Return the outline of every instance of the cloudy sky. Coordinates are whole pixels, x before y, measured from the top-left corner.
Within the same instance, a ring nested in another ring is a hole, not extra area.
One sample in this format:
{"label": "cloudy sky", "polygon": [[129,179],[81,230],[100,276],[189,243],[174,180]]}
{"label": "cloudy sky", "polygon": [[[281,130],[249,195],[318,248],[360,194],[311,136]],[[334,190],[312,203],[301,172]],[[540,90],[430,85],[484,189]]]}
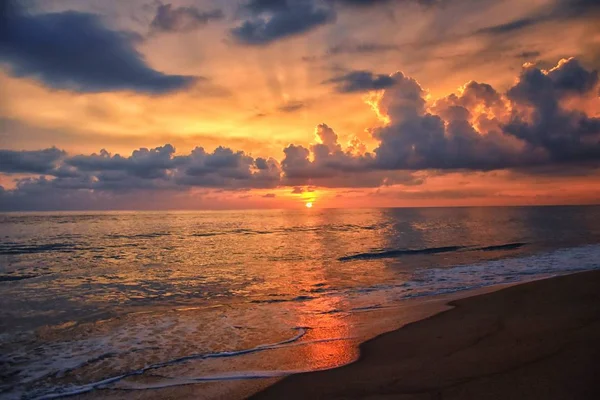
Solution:
{"label": "cloudy sky", "polygon": [[0,210],[286,208],[302,207],[309,201],[318,207],[442,206],[457,205],[573,204],[600,203],[600,3],[595,0],[187,0],[176,1],[54,0],[3,1],[0,12]]}

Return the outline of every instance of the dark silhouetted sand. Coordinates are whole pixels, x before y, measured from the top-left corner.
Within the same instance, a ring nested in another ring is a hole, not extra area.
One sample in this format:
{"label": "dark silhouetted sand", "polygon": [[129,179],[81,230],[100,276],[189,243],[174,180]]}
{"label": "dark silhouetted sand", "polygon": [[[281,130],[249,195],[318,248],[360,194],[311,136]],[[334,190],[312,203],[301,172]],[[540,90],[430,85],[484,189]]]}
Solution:
{"label": "dark silhouetted sand", "polygon": [[600,270],[554,278],[511,287],[495,292],[451,302],[455,308],[380,336],[361,345],[361,356],[357,362],[336,369],[291,376],[255,395],[252,399],[329,399],[342,398],[399,399],[600,399]]}

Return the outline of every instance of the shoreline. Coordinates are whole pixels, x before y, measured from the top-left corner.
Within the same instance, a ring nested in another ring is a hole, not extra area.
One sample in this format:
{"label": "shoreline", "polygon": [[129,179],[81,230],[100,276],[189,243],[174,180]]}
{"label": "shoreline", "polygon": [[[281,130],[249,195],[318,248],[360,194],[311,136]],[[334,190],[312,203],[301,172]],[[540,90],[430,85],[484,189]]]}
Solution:
{"label": "shoreline", "polygon": [[600,398],[600,367],[596,362],[600,355],[600,271],[595,270],[545,278],[527,282],[482,288],[457,299],[439,300],[450,308],[362,342],[359,346],[359,358],[352,363],[328,370],[296,374],[282,379],[261,391],[250,395],[250,399],[339,398],[462,399],[470,398],[502,399],[506,398],[583,399]]}
{"label": "shoreline", "polygon": [[448,293],[427,297],[417,297],[404,300],[399,304],[390,307],[376,308],[368,311],[370,323],[378,321],[386,321],[384,329],[373,328],[370,333],[362,337],[348,338],[348,343],[351,343],[353,359],[344,364],[317,370],[280,375],[275,374],[270,378],[221,380],[199,382],[142,390],[125,390],[106,388],[93,389],[61,398],[70,398],[86,400],[108,398],[115,400],[136,399],[144,399],[157,400],[165,398],[176,399],[244,399],[259,393],[287,378],[298,374],[327,371],[344,367],[354,363],[360,358],[360,346],[364,343],[387,333],[395,331],[409,325],[429,318],[452,309],[449,303],[455,300],[477,296],[501,290],[512,286],[525,284],[521,282],[510,282]]}
{"label": "shoreline", "polygon": [[[391,394],[377,390],[360,390],[340,393],[336,391],[336,384],[343,386],[345,381],[364,382],[360,376],[369,378],[371,365],[364,366],[365,360],[377,359],[377,342],[391,340],[386,338],[409,330],[413,330],[422,324],[430,324],[438,318],[449,318],[453,320],[457,311],[462,311],[471,303],[479,303],[478,299],[485,299],[490,296],[513,298],[512,291],[521,292],[533,285],[547,286],[549,282],[568,279],[576,281],[566,286],[572,289],[580,286],[579,280],[588,285],[592,283],[595,290],[600,288],[600,270],[595,270],[557,276],[544,277],[525,282],[512,282],[438,295],[424,301],[420,299],[411,299],[403,306],[371,311],[373,318],[387,314],[397,316],[395,327],[385,330],[380,330],[355,342],[354,346],[356,355],[352,362],[327,369],[296,373],[281,377],[219,381],[190,384],[144,390],[124,390],[105,388],[75,395],[68,398],[85,399],[105,398],[118,399],[234,399],[250,398],[254,399],[285,398],[362,398],[367,397],[379,398],[388,396],[404,399],[428,399],[432,397],[421,397],[422,393],[415,397],[414,388],[407,393]],[[415,351],[423,342],[431,339],[426,338],[427,332],[420,332],[417,343],[402,342],[406,347]],[[600,318],[600,290],[596,290],[595,298],[596,302],[596,316]],[[347,370],[356,369],[365,369],[356,376],[345,376]],[[418,370],[425,374],[428,367],[421,362]],[[472,398],[493,398],[486,393]],[[375,376],[379,379],[384,377],[377,368]],[[596,277],[588,281],[581,276],[589,276]],[[398,380],[391,373],[390,381]],[[390,353],[389,349],[384,349],[383,355]],[[394,347],[393,339],[390,347]]]}

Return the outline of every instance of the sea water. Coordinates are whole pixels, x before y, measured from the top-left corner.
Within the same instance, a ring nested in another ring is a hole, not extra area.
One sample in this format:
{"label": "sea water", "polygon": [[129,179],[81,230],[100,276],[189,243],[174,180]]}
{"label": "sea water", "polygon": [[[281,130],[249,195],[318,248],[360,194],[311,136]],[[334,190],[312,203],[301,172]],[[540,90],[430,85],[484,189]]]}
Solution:
{"label": "sea water", "polygon": [[451,208],[346,210],[299,210],[178,212],[0,213],[0,398],[53,398],[101,391],[103,398],[133,392],[150,394],[160,390],[194,384],[195,397],[236,397],[235,385],[248,380],[269,382],[292,373],[331,368],[351,362],[358,356],[358,342],[427,314],[414,308],[444,294],[586,270],[600,268],[600,206],[572,207]]}

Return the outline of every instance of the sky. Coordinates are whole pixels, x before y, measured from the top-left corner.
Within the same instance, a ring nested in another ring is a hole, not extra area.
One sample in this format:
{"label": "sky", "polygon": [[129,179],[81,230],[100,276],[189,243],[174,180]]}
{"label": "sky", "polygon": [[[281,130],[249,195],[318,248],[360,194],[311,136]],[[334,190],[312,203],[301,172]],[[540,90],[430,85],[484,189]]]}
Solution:
{"label": "sky", "polygon": [[600,3],[595,0],[191,0],[172,1],[142,0],[27,0],[1,2],[0,16],[0,210],[50,210],[299,208],[310,202],[316,208],[580,204],[600,204]]}

